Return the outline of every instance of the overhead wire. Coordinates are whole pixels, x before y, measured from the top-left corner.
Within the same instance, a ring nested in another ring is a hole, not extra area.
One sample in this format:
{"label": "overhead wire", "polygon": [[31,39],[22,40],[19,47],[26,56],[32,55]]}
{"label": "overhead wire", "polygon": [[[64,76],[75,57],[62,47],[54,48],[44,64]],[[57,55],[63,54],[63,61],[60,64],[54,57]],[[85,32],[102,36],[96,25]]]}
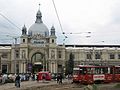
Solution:
{"label": "overhead wire", "polygon": [[[4,15],[1,13],[0,14],[4,19],[5,19],[11,24],[21,31],[21,28],[20,28],[10,20]],[[9,35],[5,35],[8,37],[9,36],[13,38],[14,40],[15,38],[15,42],[18,37],[11,36]]]}
{"label": "overhead wire", "polygon": [[67,37],[64,32],[62,26],[59,16],[57,10],[54,0],[52,0],[55,11],[57,16],[58,20],[62,33],[63,34],[66,39]]}
{"label": "overhead wire", "polygon": [[[56,6],[54,0],[52,0],[54,7],[58,20],[62,33],[64,36],[63,42],[64,41],[65,41],[66,38],[68,38],[66,34],[79,34],[84,33],[82,32],[76,33],[65,33],[63,30],[63,29],[60,19],[59,14],[58,14]],[[92,32],[84,32],[85,33],[91,34],[90,33]],[[89,35],[88,37],[90,37]]]}
{"label": "overhead wire", "polygon": [[10,20],[4,15],[0,13],[1,16],[14,26],[20,30],[22,29],[20,28]]}

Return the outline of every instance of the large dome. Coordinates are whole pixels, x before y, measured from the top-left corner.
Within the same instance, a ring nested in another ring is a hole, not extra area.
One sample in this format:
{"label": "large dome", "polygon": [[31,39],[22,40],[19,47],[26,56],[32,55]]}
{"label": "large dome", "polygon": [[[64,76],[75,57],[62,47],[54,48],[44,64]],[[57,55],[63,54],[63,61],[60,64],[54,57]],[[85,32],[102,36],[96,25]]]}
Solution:
{"label": "large dome", "polygon": [[44,36],[49,36],[49,31],[47,27],[46,28],[45,24],[41,23],[34,23],[29,29],[28,34],[32,36],[36,34],[40,34]]}
{"label": "large dome", "polygon": [[49,36],[49,31],[47,27],[45,25],[42,20],[42,15],[39,9],[36,15],[36,20],[34,24],[29,28],[28,33],[30,36],[37,35],[35,34],[40,34],[44,36]]}

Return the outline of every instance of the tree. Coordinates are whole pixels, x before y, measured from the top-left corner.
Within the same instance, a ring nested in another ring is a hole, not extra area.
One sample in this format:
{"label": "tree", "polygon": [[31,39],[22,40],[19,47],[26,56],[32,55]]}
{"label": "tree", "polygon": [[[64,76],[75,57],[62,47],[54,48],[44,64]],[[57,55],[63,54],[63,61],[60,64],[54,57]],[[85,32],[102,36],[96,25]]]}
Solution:
{"label": "tree", "polygon": [[74,56],[71,52],[69,58],[68,62],[66,62],[66,74],[73,74],[74,62]]}

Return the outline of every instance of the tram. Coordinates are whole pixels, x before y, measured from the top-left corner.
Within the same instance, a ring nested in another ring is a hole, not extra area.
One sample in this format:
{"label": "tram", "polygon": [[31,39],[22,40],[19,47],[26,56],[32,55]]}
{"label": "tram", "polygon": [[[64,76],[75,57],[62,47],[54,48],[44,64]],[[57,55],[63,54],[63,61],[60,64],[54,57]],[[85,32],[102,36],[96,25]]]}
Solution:
{"label": "tram", "polygon": [[118,81],[116,82],[120,81],[120,66],[102,66],[88,65],[79,65],[73,69],[73,82],[78,82],[84,84],[100,83],[105,83],[114,82]]}

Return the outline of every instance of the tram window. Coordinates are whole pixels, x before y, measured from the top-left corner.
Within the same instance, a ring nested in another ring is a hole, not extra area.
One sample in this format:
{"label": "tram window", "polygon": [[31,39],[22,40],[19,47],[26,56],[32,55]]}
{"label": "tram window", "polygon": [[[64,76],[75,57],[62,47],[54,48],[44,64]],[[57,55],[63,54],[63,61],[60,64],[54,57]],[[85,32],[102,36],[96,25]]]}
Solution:
{"label": "tram window", "polygon": [[102,68],[95,68],[95,74],[103,74],[103,72]]}
{"label": "tram window", "polygon": [[118,73],[118,69],[116,67],[115,72],[116,75]]}
{"label": "tram window", "polygon": [[99,74],[99,68],[95,68],[95,74]]}
{"label": "tram window", "polygon": [[73,74],[74,72],[74,75],[78,75],[79,74],[79,70],[74,70]]}
{"label": "tram window", "polygon": [[108,68],[108,74],[110,74],[110,68]]}
{"label": "tram window", "polygon": [[85,67],[81,67],[83,68],[80,68],[80,72],[83,76],[84,75],[87,73],[87,69]]}
{"label": "tram window", "polygon": [[93,73],[91,68],[87,68],[87,72],[88,74],[92,74]]}
{"label": "tram window", "polygon": [[120,74],[120,68],[116,68],[115,73],[116,74]]}
{"label": "tram window", "polygon": [[74,68],[73,73],[74,75],[78,75],[80,73],[80,69],[78,68]]}
{"label": "tram window", "polygon": [[110,74],[113,74],[113,68],[110,68]]}
{"label": "tram window", "polygon": [[108,68],[102,68],[102,72],[104,73],[101,74],[105,74],[108,73]]}
{"label": "tram window", "polygon": [[120,68],[118,68],[118,74],[120,74]]}
{"label": "tram window", "polygon": [[82,74],[83,74],[83,69],[81,67],[79,73]]}

